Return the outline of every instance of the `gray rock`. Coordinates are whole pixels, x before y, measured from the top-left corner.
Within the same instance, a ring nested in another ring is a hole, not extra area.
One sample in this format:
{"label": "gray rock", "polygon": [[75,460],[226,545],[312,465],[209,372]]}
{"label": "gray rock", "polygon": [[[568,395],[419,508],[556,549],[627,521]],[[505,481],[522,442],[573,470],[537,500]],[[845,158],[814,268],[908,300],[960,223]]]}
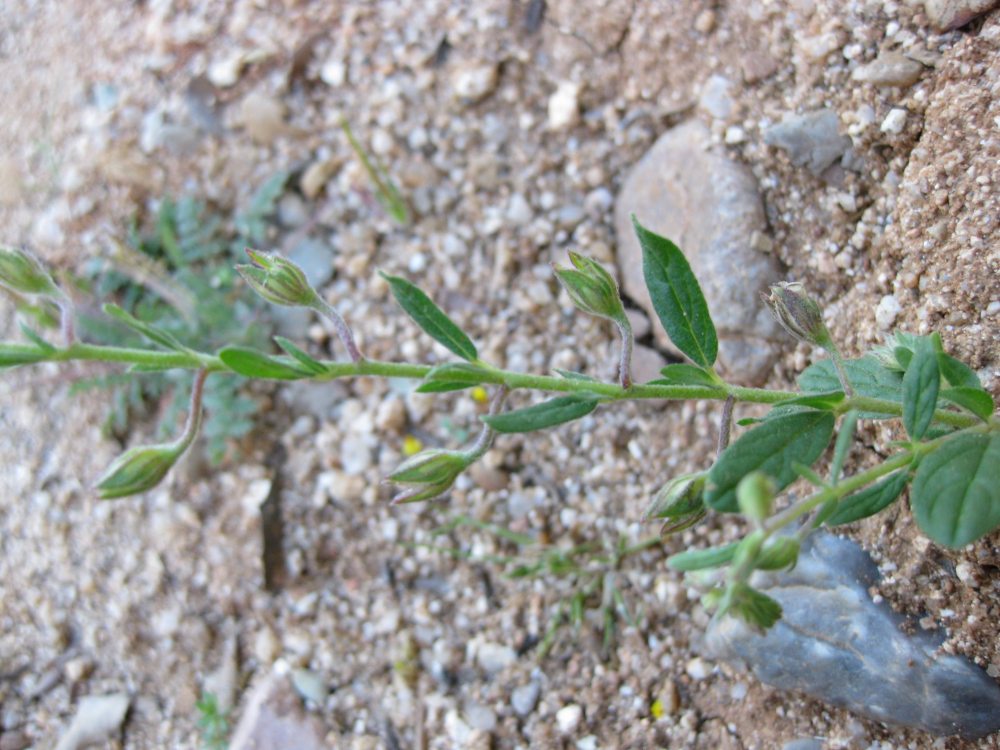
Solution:
{"label": "gray rock", "polygon": [[823,750],[824,745],[823,741],[812,738],[802,738],[789,741],[782,746],[782,750]]}
{"label": "gray rock", "polygon": [[105,740],[118,730],[123,722],[130,703],[129,697],[124,692],[100,696],[87,696],[81,699],[72,721],[56,746],[56,750],[72,750]]}
{"label": "gray rock", "polygon": [[917,82],[925,67],[919,62],[893,51],[883,52],[873,61],[854,70],[852,78],[858,81],[872,83],[878,86],[896,86],[907,87]]}
{"label": "gray rock", "polygon": [[731,94],[732,83],[726,78],[717,74],[709,77],[702,86],[698,102],[700,108],[715,119],[728,120],[733,113],[735,106]]}
{"label": "gray rock", "polygon": [[327,747],[321,725],[316,719],[305,714],[288,678],[272,673],[253,689],[239,722],[236,727],[229,745],[230,750],[256,750],[260,748],[296,748],[300,750],[323,750]]}
{"label": "gray rock", "polygon": [[516,714],[523,717],[529,715],[535,708],[539,699],[540,689],[539,684],[532,682],[515,689],[511,694],[510,702],[513,709]]}
{"label": "gray rock", "polygon": [[874,604],[866,591],[879,578],[876,566],[856,543],[820,532],[805,544],[797,567],[788,573],[756,575],[752,583],[779,602],[784,610],[782,619],[764,635],[754,631],[733,617],[713,623],[706,636],[706,644],[716,658],[742,658],[763,682],[781,689],[798,691],[880,721],[942,735],[957,734],[975,739],[1000,729],[1000,688],[985,672],[964,658],[936,653],[941,639],[921,630],[909,637],[899,628],[904,619],[884,603]]}
{"label": "gray rock", "polygon": [[[746,167],[731,160],[722,151],[712,148],[708,128],[694,120],[667,131],[630,171],[616,200],[615,223],[618,238],[617,259],[624,291],[656,320],[656,316],[643,277],[641,251],[629,218],[633,212],[646,228],[672,239],[684,252],[704,292],[720,337],[719,363],[726,372],[745,382],[760,383],[767,377],[777,354],[769,339],[780,336],[777,326],[760,301],[758,295],[781,276],[775,259],[750,248],[749,238],[756,232],[766,233],[766,223],[761,200],[754,177]],[[675,351],[660,326],[653,327],[659,343]]]}
{"label": "gray rock", "polygon": [[852,144],[850,137],[839,134],[839,117],[835,111],[826,109],[788,117],[781,122],[771,126],[763,131],[763,138],[766,144],[785,150],[791,162],[797,166],[804,166],[813,174],[818,176],[841,157]]}
{"label": "gray rock", "polygon": [[1000,0],[924,0],[925,10],[931,25],[940,31],[948,31],[961,27],[1000,4]]}

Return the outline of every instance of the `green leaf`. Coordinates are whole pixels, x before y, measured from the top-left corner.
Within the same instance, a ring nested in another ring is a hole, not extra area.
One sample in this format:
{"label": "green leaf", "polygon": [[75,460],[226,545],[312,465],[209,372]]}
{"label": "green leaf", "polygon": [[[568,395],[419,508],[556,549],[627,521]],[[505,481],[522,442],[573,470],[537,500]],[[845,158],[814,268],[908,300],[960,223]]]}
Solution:
{"label": "green leaf", "polygon": [[19,326],[23,334],[39,349],[47,353],[55,352],[55,347],[50,344],[35,331],[23,323],[20,323]]}
{"label": "green leaf", "polygon": [[777,403],[775,407],[800,406],[819,410],[832,411],[845,399],[845,395],[842,391],[836,390],[823,393],[812,393],[801,396],[791,398]]}
{"label": "green leaf", "polygon": [[554,426],[578,419],[592,412],[598,406],[599,398],[593,395],[582,394],[558,397],[526,408],[491,416],[482,416],[481,420],[498,432],[505,433],[529,432]]}
{"label": "green leaf", "polygon": [[827,412],[809,411],[787,415],[766,421],[746,432],[723,452],[710,471],[706,502],[710,507],[723,512],[737,512],[736,488],[742,478],[753,471],[760,471],[774,479],[778,492],[796,479],[798,475],[794,467],[796,463],[809,466],[823,453],[831,438],[835,421],[834,416]]}
{"label": "green leaf", "polygon": [[845,414],[836,438],[834,452],[830,468],[830,483],[838,483],[847,456],[851,447],[858,419],[858,413],[854,410],[850,410]]}
{"label": "green leaf", "polygon": [[1000,465],[1000,434],[965,434],[948,441],[921,461],[916,473],[911,491],[911,505],[918,525],[924,533],[937,543],[954,548],[961,547],[995,530],[1000,523],[1000,483],[997,476]]}
{"label": "green leaf", "polygon": [[874,515],[890,505],[899,497],[911,477],[908,470],[902,470],[891,475],[868,487],[844,498],[837,503],[833,512],[826,520],[826,525],[833,526],[847,524]]}
{"label": "green leaf", "polygon": [[[867,355],[861,358],[845,360],[844,365],[849,380],[857,395],[892,401],[899,403],[902,399],[902,375],[898,372],[885,368],[874,356]],[[797,382],[803,392],[812,394],[827,393],[842,389],[832,360],[825,359],[810,366],[799,375]],[[887,415],[869,412],[860,412],[859,418],[891,418]]]}
{"label": "green leaf", "polygon": [[240,347],[230,346],[219,351],[218,355],[225,365],[236,373],[247,377],[268,379],[293,380],[309,377],[311,373],[282,360],[267,355],[256,350]]}
{"label": "green leaf", "polygon": [[600,382],[597,378],[581,373],[557,368],[553,368],[554,372],[565,379],[576,380],[591,382]]}
{"label": "green leaf", "polygon": [[720,384],[713,374],[700,367],[682,363],[668,365],[660,370],[663,377],[646,384],[667,385],[687,385],[706,386],[720,389]]}
{"label": "green leaf", "polygon": [[427,394],[453,392],[474,387],[475,383],[464,382],[433,381],[421,383],[414,392]]}
{"label": "green leaf", "polygon": [[904,374],[902,385],[903,391],[903,420],[906,431],[913,441],[921,440],[933,420],[940,384],[940,377],[937,354],[930,339],[922,338],[918,340],[914,355]]}
{"label": "green leaf", "polygon": [[940,397],[969,411],[984,420],[988,419],[993,413],[995,406],[991,395],[987,392],[978,388],[961,386],[957,387],[940,390]]}
{"label": "green leaf", "polygon": [[782,609],[779,603],[772,598],[744,583],[733,584],[733,590],[729,597],[728,606],[725,607],[725,612],[739,617],[752,626],[766,630],[775,624],[781,617]]}
{"label": "green leaf", "polygon": [[982,385],[976,373],[963,362],[942,352],[938,352],[938,364],[941,374],[950,385],[957,387],[963,387],[981,390]]}
{"label": "green leaf", "polygon": [[740,542],[734,542],[721,547],[698,550],[690,550],[670,556],[667,560],[667,565],[672,569],[683,572],[688,572],[719,567],[728,564],[732,559]]}
{"label": "green leaf", "polygon": [[303,369],[314,375],[324,374],[328,370],[323,364],[312,357],[289,340],[280,336],[274,336],[274,340],[278,346],[301,365]]}
{"label": "green leaf", "polygon": [[673,343],[696,364],[706,368],[711,367],[716,360],[718,345],[716,331],[701,289],[684,255],[674,243],[644,228],[633,215],[632,220],[643,254],[643,273],[652,302],[662,325]]}
{"label": "green leaf", "polygon": [[455,384],[464,384],[464,387],[479,385],[485,383],[503,383],[503,378],[500,373],[474,364],[463,362],[449,362],[432,368],[425,377],[424,384],[436,382]]}
{"label": "green leaf", "polygon": [[39,362],[48,358],[48,352],[40,348],[33,345],[15,344],[0,343],[0,368],[10,367]]}
{"label": "green leaf", "polygon": [[393,296],[408,315],[429,335],[458,356],[469,361],[475,361],[478,357],[477,349],[468,336],[421,290],[406,279],[380,272],[381,277],[389,283]]}
{"label": "green leaf", "polygon": [[136,318],[115,304],[108,303],[103,306],[103,312],[152,341],[167,349],[182,352],[187,350],[173,335],[163,330],[159,329]]}

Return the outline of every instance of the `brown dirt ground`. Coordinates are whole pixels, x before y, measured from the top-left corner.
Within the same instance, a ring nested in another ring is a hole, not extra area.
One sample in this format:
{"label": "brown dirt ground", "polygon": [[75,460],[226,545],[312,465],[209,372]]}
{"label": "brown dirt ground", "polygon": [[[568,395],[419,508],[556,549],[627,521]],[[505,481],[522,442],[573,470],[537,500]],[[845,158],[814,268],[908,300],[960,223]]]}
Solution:
{"label": "brown dirt ground", "polygon": [[[526,3],[260,2],[195,3],[182,0],[124,4],[13,0],[0,10],[0,218],[5,242],[27,245],[66,272],[105,252],[133,213],[165,194],[190,190],[232,207],[277,169],[300,169],[328,152],[339,166],[325,193],[309,204],[312,219],[335,240],[336,288],[372,357],[436,359],[443,353],[415,334],[392,308],[374,267],[404,270],[417,251],[431,256],[421,282],[479,338],[486,359],[541,371],[556,366],[613,376],[612,331],[570,314],[546,265],[573,248],[611,260],[615,239],[608,210],[560,233],[544,220],[544,193],[574,206],[599,186],[614,191],[628,168],[664,129],[686,117],[707,117],[692,104],[708,74],[728,76],[746,140],[729,147],[760,179],[776,255],[827,302],[834,334],[855,354],[880,341],[873,313],[883,295],[893,293],[904,308],[896,324],[918,332],[940,329],[947,348],[972,364],[1000,397],[1000,249],[996,228],[1000,141],[1000,23],[995,14],[955,33],[934,34],[917,3],[852,0],[654,3],[607,0],[584,12],[570,0],[552,0],[537,31],[525,29]],[[0,380],[0,502],[3,508],[0,566],[0,730],[51,747],[80,696],[124,689],[134,699],[118,748],[198,747],[195,702],[230,633],[237,636],[241,684],[266,672],[277,657],[319,673],[335,688],[320,715],[332,746],[359,746],[391,725],[408,747],[422,730],[429,747],[450,747],[447,716],[474,701],[495,710],[494,746],[571,747],[555,730],[554,712],[576,701],[600,747],[772,748],[797,737],[825,737],[828,747],[998,748],[997,738],[966,742],[889,729],[797,696],[783,695],[723,663],[700,681],[687,672],[707,616],[658,552],[642,556],[621,573],[626,595],[645,612],[603,663],[590,628],[536,664],[530,652],[492,678],[473,669],[467,646],[479,639],[518,646],[538,635],[563,583],[506,581],[495,568],[402,547],[460,512],[525,531],[543,530],[554,542],[642,534],[636,521],[649,495],[670,473],[701,466],[711,444],[715,406],[628,406],[549,433],[504,439],[487,458],[489,490],[462,484],[448,504],[390,509],[377,479],[397,461],[405,432],[445,439],[444,415],[468,424],[481,407],[466,398],[404,398],[405,418],[374,425],[358,417],[399,396],[387,384],[365,381],[342,385],[331,418],[305,413],[273,389],[259,393],[269,407],[264,423],[219,472],[190,461],[143,499],[99,504],[88,485],[119,449],[99,433],[105,405],[99,392],[71,398],[67,384],[85,369],[45,367],[8,373]],[[903,503],[893,509],[850,530],[887,572],[877,594],[947,634],[945,647],[1000,675],[1000,539],[995,535],[955,552],[923,540]],[[188,81],[238,49],[259,54],[233,85],[218,92],[226,134],[206,135],[187,154],[139,149],[142,116],[160,103],[181,113]],[[761,124],[822,106],[837,109],[847,130],[863,106],[874,110],[875,124],[854,133],[861,172],[835,169],[818,180],[761,142]],[[385,158],[409,195],[425,192],[432,207],[401,231],[357,199],[360,177],[336,131],[337,113],[346,112],[360,134],[389,136]],[[281,475],[289,578],[278,594],[263,590],[258,508]],[[900,47],[929,65],[912,87],[880,89],[850,80],[852,60],[869,60],[885,47]],[[458,686],[444,687],[424,669],[417,681],[431,708],[416,722],[411,707],[415,697],[391,666],[408,641],[415,642],[426,665],[444,662],[459,674]],[[265,91],[287,106],[287,124],[258,143],[235,123],[250,91]],[[580,122],[563,133],[545,130],[547,97],[566,79],[582,82]],[[452,75],[478,64],[496,65],[498,83],[481,102],[466,107],[451,97]],[[508,694],[535,670],[543,685],[540,705],[526,721],[511,714]],[[487,226],[515,192],[527,197],[537,217],[526,226]],[[736,531],[716,521],[669,544],[666,552],[729,538]],[[355,439],[370,447],[372,465],[346,480],[340,445]],[[853,460],[863,467],[899,434],[868,428]],[[790,349],[771,382],[785,385],[809,360],[809,351]],[[511,551],[486,535],[462,531],[453,540],[480,553]],[[903,132],[886,134],[877,127],[892,106],[908,112]],[[331,86],[318,79],[324,60],[341,62],[347,79]],[[119,100],[107,111],[93,102],[97,84],[114,84]],[[649,712],[653,699],[676,693],[676,709],[657,721]],[[444,235],[460,236],[465,252],[450,255],[441,245]],[[280,444],[289,457],[277,468],[271,458]],[[431,147],[407,138],[422,127]]]}

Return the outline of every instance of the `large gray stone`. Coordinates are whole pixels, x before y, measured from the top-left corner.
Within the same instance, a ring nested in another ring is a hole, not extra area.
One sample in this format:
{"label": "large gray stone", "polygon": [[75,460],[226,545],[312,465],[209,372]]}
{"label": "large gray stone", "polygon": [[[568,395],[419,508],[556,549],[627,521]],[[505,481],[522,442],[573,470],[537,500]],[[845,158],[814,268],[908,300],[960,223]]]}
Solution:
{"label": "large gray stone", "polygon": [[[712,147],[708,128],[695,120],[667,131],[629,172],[616,201],[617,258],[624,291],[656,320],[656,316],[643,277],[641,251],[629,217],[633,212],[645,227],[674,241],[684,251],[705,295],[720,338],[719,365],[731,378],[756,385],[766,379],[778,352],[769,339],[780,337],[780,331],[758,296],[782,276],[775,258],[751,248],[751,238],[766,231],[765,215],[755,179],[746,167],[731,160],[719,149]],[[658,325],[655,329],[658,342],[675,351]]]}
{"label": "large gray stone", "polygon": [[328,747],[322,727],[316,718],[305,713],[300,699],[295,693],[288,676],[271,673],[254,688],[248,699],[239,722],[234,730],[229,746],[230,750],[270,750],[274,748],[295,748],[299,750],[324,750]]}
{"label": "large gray stone", "polygon": [[878,580],[878,571],[868,555],[855,543],[827,533],[817,533],[805,544],[796,569],[778,574],[756,574],[752,583],[782,604],[783,618],[763,635],[733,617],[712,623],[705,642],[714,657],[743,660],[763,682],[781,689],[798,691],[885,723],[911,727],[939,735],[958,734],[975,739],[1000,729],[1000,688],[984,671],[963,657],[937,654],[941,639],[921,630],[909,637],[899,628],[905,618],[893,612],[886,603],[874,604],[866,590]]}

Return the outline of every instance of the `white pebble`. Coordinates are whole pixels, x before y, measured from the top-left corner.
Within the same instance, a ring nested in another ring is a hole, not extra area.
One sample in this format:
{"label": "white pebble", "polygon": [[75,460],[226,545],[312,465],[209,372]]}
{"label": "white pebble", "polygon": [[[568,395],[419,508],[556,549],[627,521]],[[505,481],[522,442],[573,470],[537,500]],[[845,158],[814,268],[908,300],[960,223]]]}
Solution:
{"label": "white pebble", "polygon": [[556,90],[550,97],[548,103],[548,127],[552,130],[559,130],[571,127],[576,124],[579,118],[579,98],[580,86],[576,83],[564,81],[559,84]]}
{"label": "white pebble", "polygon": [[418,274],[425,270],[427,266],[427,259],[425,255],[418,252],[411,256],[408,262],[407,267],[410,273]]}
{"label": "white pebble", "polygon": [[496,87],[498,79],[498,70],[496,65],[490,64],[484,64],[460,70],[455,74],[452,80],[452,89],[455,97],[468,103],[474,103],[488,96]]}
{"label": "white pebble", "polygon": [[725,143],[731,145],[742,143],[746,140],[746,132],[742,127],[736,126],[731,126],[726,129],[724,137]]}
{"label": "white pebble", "polygon": [[570,704],[560,709],[556,714],[556,721],[560,733],[564,735],[569,735],[576,731],[582,721],[583,715],[583,710],[578,704]]}
{"label": "white pebble", "polygon": [[522,225],[526,224],[532,219],[534,214],[529,204],[523,195],[519,193],[514,193],[510,199],[506,211],[506,218],[513,223],[517,225]]}
{"label": "white pebble", "polygon": [[895,296],[890,294],[882,297],[876,308],[875,315],[876,325],[880,330],[885,331],[889,329],[895,322],[902,308],[899,302]]}
{"label": "white pebble", "polygon": [[907,114],[906,110],[899,108],[892,108],[883,121],[880,128],[882,132],[890,134],[898,134],[902,132],[906,124]]}
{"label": "white pebble", "polygon": [[700,657],[695,657],[686,663],[685,670],[689,677],[694,680],[699,681],[704,679],[710,675],[712,670],[711,666],[704,660]]}

